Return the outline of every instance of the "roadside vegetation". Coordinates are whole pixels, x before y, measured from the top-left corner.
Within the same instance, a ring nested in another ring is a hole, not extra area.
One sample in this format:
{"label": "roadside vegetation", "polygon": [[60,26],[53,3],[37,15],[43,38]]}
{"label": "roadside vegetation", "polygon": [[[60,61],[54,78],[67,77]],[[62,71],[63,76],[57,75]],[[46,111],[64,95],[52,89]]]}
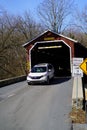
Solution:
{"label": "roadside vegetation", "polygon": [[[87,47],[87,6],[85,6],[83,10],[80,11],[75,4],[74,0],[69,0],[71,1],[65,0],[44,0],[38,7],[38,11],[37,9],[38,15],[38,19],[40,19],[39,22],[35,22],[38,21],[34,19],[34,16],[32,16],[31,12],[23,12],[25,13],[21,16],[15,16],[10,14],[4,10],[0,9],[0,80],[3,79],[27,74],[26,73],[26,54],[25,49],[21,46],[25,43],[29,41],[35,37],[40,34],[45,30],[49,29],[58,33],[60,33],[69,37],[73,39],[77,40],[86,47]],[[68,5],[67,3],[68,1]],[[75,9],[75,13],[74,11]]]}
{"label": "roadside vegetation", "polygon": [[16,76],[25,75],[26,73],[26,59],[25,50],[22,46],[24,43],[30,40],[40,33],[42,32],[42,26],[41,28],[40,24],[36,24],[32,18],[31,17],[29,13],[25,12],[24,16],[23,17],[19,16],[14,16],[10,15],[6,12],[2,12],[2,14],[0,16],[0,80],[6,78],[14,77]]}
{"label": "roadside vegetation", "polygon": [[86,114],[84,110],[80,109],[73,108],[69,115],[72,121],[72,123],[74,123],[85,124],[86,122]]}

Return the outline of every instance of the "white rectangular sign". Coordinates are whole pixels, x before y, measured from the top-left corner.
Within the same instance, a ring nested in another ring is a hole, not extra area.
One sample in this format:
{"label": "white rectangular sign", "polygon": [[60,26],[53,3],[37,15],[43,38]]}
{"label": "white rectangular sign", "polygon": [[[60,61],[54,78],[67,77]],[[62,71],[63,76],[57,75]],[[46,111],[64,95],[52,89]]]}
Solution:
{"label": "white rectangular sign", "polygon": [[83,62],[83,58],[73,58],[73,67],[72,76],[75,77],[83,77],[83,71],[79,68],[81,67],[79,67],[82,62]]}

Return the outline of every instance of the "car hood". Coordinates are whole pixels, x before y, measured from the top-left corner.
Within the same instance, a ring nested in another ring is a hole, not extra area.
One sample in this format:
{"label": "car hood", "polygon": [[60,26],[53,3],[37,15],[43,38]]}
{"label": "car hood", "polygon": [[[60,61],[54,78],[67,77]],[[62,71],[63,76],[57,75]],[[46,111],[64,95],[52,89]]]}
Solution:
{"label": "car hood", "polygon": [[29,73],[28,77],[29,76],[34,76],[32,77],[36,76],[34,77],[38,76],[42,76],[48,73],[46,72],[42,72],[44,73]]}

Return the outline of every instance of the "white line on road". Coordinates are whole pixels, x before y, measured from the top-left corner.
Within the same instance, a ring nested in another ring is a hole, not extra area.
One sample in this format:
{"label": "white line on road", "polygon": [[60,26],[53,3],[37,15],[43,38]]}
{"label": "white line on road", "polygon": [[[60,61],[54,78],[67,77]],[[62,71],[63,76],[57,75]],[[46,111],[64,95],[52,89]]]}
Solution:
{"label": "white line on road", "polygon": [[8,98],[14,96],[15,94],[16,93],[11,93],[13,94],[8,95]]}

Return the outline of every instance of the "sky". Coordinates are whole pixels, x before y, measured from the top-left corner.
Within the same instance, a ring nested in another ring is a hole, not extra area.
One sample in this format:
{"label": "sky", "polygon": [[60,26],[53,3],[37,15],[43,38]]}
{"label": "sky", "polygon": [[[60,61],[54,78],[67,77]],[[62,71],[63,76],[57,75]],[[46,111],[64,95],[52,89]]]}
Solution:
{"label": "sky", "polygon": [[32,13],[36,12],[37,5],[38,6],[41,2],[43,0],[0,0],[0,8],[1,8],[12,14],[17,15],[15,14],[19,15],[17,14],[23,14],[23,12],[28,11],[30,10]]}
{"label": "sky", "polygon": [[[43,2],[43,0],[0,0],[0,8],[5,10],[9,13],[15,15],[24,15],[22,14],[26,11],[30,11],[32,15],[32,16],[37,17],[36,13],[37,15],[37,8],[39,4]],[[77,4],[79,9],[82,9],[86,4],[87,6],[87,0],[75,0],[75,1]]]}

